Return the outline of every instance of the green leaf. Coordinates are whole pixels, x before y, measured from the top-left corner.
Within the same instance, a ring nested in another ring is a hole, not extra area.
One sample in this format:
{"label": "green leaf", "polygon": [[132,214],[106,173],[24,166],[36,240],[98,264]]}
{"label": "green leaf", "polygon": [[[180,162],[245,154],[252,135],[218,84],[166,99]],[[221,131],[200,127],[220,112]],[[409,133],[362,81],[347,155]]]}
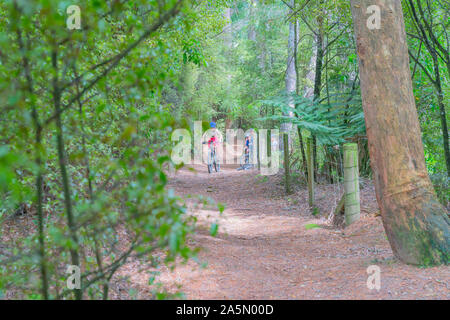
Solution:
{"label": "green leaf", "polygon": [[307,224],[306,226],[305,224],[305,229],[308,230],[319,228],[320,228],[322,227],[316,224]]}
{"label": "green leaf", "polygon": [[210,235],[214,237],[217,235],[218,231],[218,225],[217,223],[213,223],[210,228]]}

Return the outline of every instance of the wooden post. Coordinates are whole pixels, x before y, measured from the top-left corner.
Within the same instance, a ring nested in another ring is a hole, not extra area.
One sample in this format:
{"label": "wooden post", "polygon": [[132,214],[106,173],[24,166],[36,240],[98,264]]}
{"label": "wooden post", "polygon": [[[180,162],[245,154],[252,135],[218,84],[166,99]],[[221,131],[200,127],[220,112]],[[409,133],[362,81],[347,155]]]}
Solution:
{"label": "wooden post", "polygon": [[344,182],[345,204],[345,221],[347,226],[360,219],[360,202],[359,181],[358,158],[358,147],[356,143],[350,143],[344,145]]}
{"label": "wooden post", "polygon": [[307,140],[307,160],[308,182],[309,204],[309,205],[312,211],[314,208],[314,160],[312,147],[313,145],[313,141],[311,137],[310,136]]}
{"label": "wooden post", "polygon": [[258,170],[262,169],[261,168],[260,157],[260,145],[259,141],[260,137],[260,133],[258,129],[256,136],[257,152],[257,158]]}
{"label": "wooden post", "polygon": [[290,194],[290,173],[289,154],[289,138],[288,133],[284,133],[283,136],[284,159],[285,179],[286,194]]}

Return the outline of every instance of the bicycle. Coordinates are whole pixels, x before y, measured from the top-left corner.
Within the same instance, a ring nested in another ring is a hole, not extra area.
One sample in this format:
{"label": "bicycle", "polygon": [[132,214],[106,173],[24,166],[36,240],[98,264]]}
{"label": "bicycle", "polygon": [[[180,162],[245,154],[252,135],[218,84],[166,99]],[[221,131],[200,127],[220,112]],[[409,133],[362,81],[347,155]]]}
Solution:
{"label": "bicycle", "polygon": [[208,155],[208,164],[207,162],[208,169],[208,173],[211,174],[213,170],[213,165],[214,167],[215,172],[220,172],[220,164],[216,156],[217,152],[216,151],[216,145],[214,144],[209,144],[208,146],[209,150]]}

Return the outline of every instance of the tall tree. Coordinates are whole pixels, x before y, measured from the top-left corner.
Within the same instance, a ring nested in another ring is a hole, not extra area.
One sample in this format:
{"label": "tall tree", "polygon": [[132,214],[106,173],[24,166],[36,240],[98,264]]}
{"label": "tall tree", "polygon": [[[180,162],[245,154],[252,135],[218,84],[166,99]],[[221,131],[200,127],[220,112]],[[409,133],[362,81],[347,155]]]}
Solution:
{"label": "tall tree", "polygon": [[[297,20],[294,16],[290,21],[289,24],[288,45],[287,49],[288,53],[287,58],[287,67],[285,76],[285,80],[286,92],[289,94],[296,92],[297,82],[297,76],[295,66],[295,61],[294,57],[295,51],[295,47],[297,42],[296,35],[296,28]],[[286,122],[281,124],[280,132],[289,132],[292,130],[292,123]],[[290,4],[289,15],[292,16],[293,10],[292,8],[295,8],[295,0],[291,0]],[[286,116],[293,117],[293,111],[290,111]],[[295,108],[293,101],[288,105],[293,109]]]}
{"label": "tall tree", "polygon": [[[401,2],[396,0],[351,0],[352,12],[359,60],[362,96],[372,168],[374,173],[377,200],[380,207],[384,226],[394,254],[404,262],[417,265],[448,264],[450,252],[450,221],[446,211],[438,201],[427,173],[419,123],[413,93],[405,31]],[[367,10],[374,5],[381,10],[381,28],[377,29],[369,28]]]}
{"label": "tall tree", "polygon": [[[295,38],[294,55],[294,59],[296,78],[296,89],[295,87],[296,95],[299,96],[300,95],[299,76],[298,49],[299,43],[299,25],[297,20],[296,18],[295,29],[294,27]],[[307,170],[307,165],[303,139],[302,130],[300,126],[297,126],[297,131],[299,139],[300,148],[302,157],[302,161],[303,169],[306,176]]]}
{"label": "tall tree", "polygon": [[[227,59],[231,58],[229,57],[232,51],[233,43],[232,22],[231,18],[232,16],[232,9],[230,8],[225,8],[225,12],[224,15],[226,22],[226,24],[223,30],[224,34],[224,43],[227,51],[226,54],[226,59]],[[225,120],[225,125],[226,129],[227,129],[231,128],[232,122],[232,120],[228,115]],[[232,76],[230,72],[225,76],[227,77],[228,87],[230,87],[231,86]]]}
{"label": "tall tree", "polygon": [[250,0],[249,4],[248,17],[248,25],[249,23],[248,30],[248,39],[252,41],[256,41],[256,31],[254,23],[255,17],[255,13],[256,9],[255,8],[257,5],[257,1],[255,0]]}

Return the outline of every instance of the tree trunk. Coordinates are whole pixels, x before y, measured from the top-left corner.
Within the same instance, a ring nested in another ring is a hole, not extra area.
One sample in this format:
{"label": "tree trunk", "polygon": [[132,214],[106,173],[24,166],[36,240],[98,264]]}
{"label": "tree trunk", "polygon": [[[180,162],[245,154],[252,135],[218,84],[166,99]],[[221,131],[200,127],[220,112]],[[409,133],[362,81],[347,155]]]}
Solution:
{"label": "tree trunk", "polygon": [[[287,68],[285,78],[286,93],[290,94],[296,91],[297,78],[296,75],[294,55],[296,42],[295,25],[297,22],[295,19],[289,23],[288,49],[287,62]],[[292,129],[292,123],[286,122],[281,124],[280,130],[283,134],[285,132],[290,133]],[[284,115],[291,118],[295,115],[290,111]],[[290,102],[289,107],[293,109],[295,108],[294,102]],[[291,7],[293,7],[295,3],[293,0],[291,2]],[[284,150],[282,146],[281,145],[281,150]],[[291,141],[290,136],[288,141]],[[290,9],[290,14],[292,11]]]}
{"label": "tree trunk", "polygon": [[[226,8],[225,11],[224,16],[227,22],[223,30],[224,34],[224,42],[226,49],[226,58],[229,64],[230,62],[230,57],[233,47],[233,42],[232,23],[231,19],[232,13],[231,8]],[[230,72],[227,72],[226,76],[227,78],[227,84],[229,88],[231,88],[232,76]],[[225,120],[226,124],[230,124],[232,123],[231,112],[227,112],[227,115]]]}
{"label": "tree trunk", "polygon": [[249,5],[248,27],[248,39],[255,42],[256,40],[256,33],[254,21],[254,16],[255,8],[257,4],[257,1],[255,0],[250,0]]}
{"label": "tree trunk", "polygon": [[317,51],[314,51],[312,56],[311,57],[308,69],[309,70],[306,76],[306,78],[308,81],[304,88],[304,98],[309,98],[313,97],[314,93],[314,88],[308,83],[314,83],[315,77],[315,67]]}
{"label": "tree trunk", "polygon": [[[323,19],[324,18],[320,17],[317,19],[319,27],[317,34],[317,50],[315,68],[314,93],[314,101],[319,103],[322,84],[322,71],[324,54],[323,41]],[[317,180],[318,167],[317,154],[317,140],[315,135],[313,135],[313,146],[314,168],[314,175]],[[322,6],[323,1],[319,2]]]}
{"label": "tree trunk", "polygon": [[[232,13],[231,8],[225,8],[224,16],[227,22],[227,23],[224,28],[224,39],[225,45],[230,51],[232,48],[232,26],[231,19]],[[228,53],[227,56],[229,53],[228,51]]]}
{"label": "tree trunk", "polygon": [[266,46],[266,42],[267,42],[266,38],[266,34],[268,30],[267,22],[265,22],[265,32],[262,32],[260,43],[258,45],[261,49],[261,53],[259,56],[259,66],[261,70],[261,74],[264,76],[265,76],[266,70],[266,62],[267,52],[268,48]]}
{"label": "tree trunk", "polygon": [[445,109],[444,98],[442,88],[439,77],[438,79],[438,101],[440,117],[441,121],[443,141],[444,153],[446,162],[447,172],[447,176],[450,177],[450,155],[449,138],[447,122],[447,118]]}
{"label": "tree trunk", "polygon": [[283,166],[284,164],[285,178],[285,191],[288,196],[291,192],[290,187],[290,170],[289,155],[290,157],[289,150],[289,135],[290,134],[287,133],[283,134],[283,138],[284,144],[283,142],[284,152],[284,161]]}
{"label": "tree trunk", "polygon": [[[371,162],[374,176],[377,198],[387,236],[395,255],[403,262],[417,265],[448,264],[450,251],[450,221],[446,211],[438,201],[427,173],[419,123],[413,94],[404,23],[401,2],[396,0],[351,0],[352,10],[359,60],[361,87]],[[381,7],[381,29],[368,29],[367,24],[367,8],[372,5]]]}
{"label": "tree trunk", "polygon": [[312,152],[312,138],[308,136],[307,141],[307,145],[306,149],[307,155],[308,185],[309,205],[312,212],[314,212],[315,202],[314,181],[314,173],[313,175],[314,167],[314,160]]}
{"label": "tree trunk", "polygon": [[442,129],[442,133],[444,153],[446,163],[447,173],[448,177],[450,177],[450,157],[449,138],[448,131],[447,120],[444,102],[444,95],[442,87],[440,71],[439,65],[439,61],[436,54],[433,52],[431,52],[432,57],[434,66],[435,79],[434,84],[437,94],[437,98],[439,107],[439,111]]}
{"label": "tree trunk", "polygon": [[[42,125],[40,121],[36,103],[32,100],[33,102],[31,106],[31,112],[34,128],[36,132],[35,137],[35,161],[37,169],[36,185],[36,206],[38,225],[38,236],[39,248],[38,246],[40,268],[42,285],[42,296],[44,300],[49,300],[49,292],[48,273],[47,260],[45,246],[45,231],[43,205],[43,188],[44,180],[43,182],[42,135]],[[27,57],[23,55],[22,60],[26,83],[25,89],[31,96],[35,94],[34,91],[33,79],[32,79],[29,61]],[[18,29],[17,32],[17,38],[20,50],[24,54],[25,45],[22,36],[22,31]]]}
{"label": "tree trunk", "polygon": [[[294,47],[294,61],[296,77],[296,93],[298,97],[300,95],[299,78],[298,52],[298,48],[299,42],[298,44],[299,39],[298,28],[298,23],[296,23],[294,28],[296,41]],[[297,130],[298,134],[302,158],[303,170],[305,174],[306,177],[307,175],[307,168],[305,151],[304,146],[303,138],[301,130],[301,127],[297,126]]]}

